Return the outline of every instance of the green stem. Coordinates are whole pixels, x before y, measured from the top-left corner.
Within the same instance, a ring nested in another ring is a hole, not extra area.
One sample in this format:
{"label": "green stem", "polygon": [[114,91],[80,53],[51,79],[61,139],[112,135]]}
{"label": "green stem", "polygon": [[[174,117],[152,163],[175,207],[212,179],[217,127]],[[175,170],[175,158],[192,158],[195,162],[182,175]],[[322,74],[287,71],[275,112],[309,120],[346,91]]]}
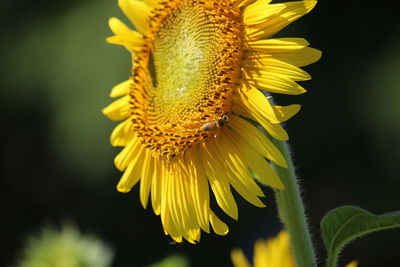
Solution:
{"label": "green stem", "polygon": [[337,266],[338,258],[338,254],[340,253],[327,253],[330,254],[328,257],[326,266],[329,267],[335,267]]}
{"label": "green stem", "polygon": [[289,233],[294,257],[297,267],[313,267],[317,266],[316,259],[306,219],[305,212],[300,193],[299,186],[297,181],[293,164],[290,155],[289,147],[285,141],[274,141],[274,142],[283,154],[288,164],[288,169],[274,165],[273,167],[281,179],[285,187],[285,190],[277,190],[275,193],[279,214]]}

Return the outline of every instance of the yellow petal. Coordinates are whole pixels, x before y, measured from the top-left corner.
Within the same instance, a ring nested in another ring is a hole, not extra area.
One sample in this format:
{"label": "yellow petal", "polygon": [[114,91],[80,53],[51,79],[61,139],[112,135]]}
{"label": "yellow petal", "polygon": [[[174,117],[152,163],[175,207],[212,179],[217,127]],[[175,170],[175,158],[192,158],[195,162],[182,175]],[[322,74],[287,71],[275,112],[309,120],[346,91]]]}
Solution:
{"label": "yellow petal", "polygon": [[[253,259],[255,267],[256,266],[268,266],[291,267],[295,267],[293,266],[288,266],[284,265],[278,264],[277,259],[280,255],[281,251],[279,250],[274,251],[270,250],[267,249],[266,242],[263,240],[257,240],[254,245]],[[275,248],[278,249],[278,247]]]}
{"label": "yellow petal", "polygon": [[243,138],[256,150],[266,158],[267,158],[274,162],[279,166],[287,168],[286,162],[282,154],[269,139],[265,136],[254,126],[245,120],[233,115],[234,116],[230,116],[230,120],[229,124],[234,130],[235,134],[239,135]]}
{"label": "yellow petal", "polygon": [[296,266],[294,261],[290,244],[289,236],[286,230],[282,230],[275,238],[271,238],[266,241],[261,240],[257,241],[254,247],[254,264],[263,263],[267,266]]}
{"label": "yellow petal", "polygon": [[323,53],[319,50],[314,48],[307,47],[297,51],[290,52],[284,53],[274,54],[274,58],[284,61],[290,64],[292,64],[298,67],[301,67],[306,66],[313,63],[317,61],[321,58],[322,54]]}
{"label": "yellow petal", "polygon": [[275,16],[285,8],[285,4],[276,4],[270,5],[268,4],[272,1],[270,0],[259,0],[243,9],[243,20],[244,24],[248,26],[262,23],[266,20],[273,18]]}
{"label": "yellow petal", "polygon": [[317,61],[321,58],[322,52],[314,48],[306,47],[299,50],[293,50],[285,52],[274,53],[272,54],[262,53],[255,51],[249,51],[246,56],[246,60],[254,60],[252,59],[258,60],[268,58],[273,58],[293,65],[299,67],[305,66],[313,63]]}
{"label": "yellow petal", "polygon": [[167,209],[163,211],[161,215],[161,220],[164,227],[164,231],[166,235],[170,235],[171,238],[175,241],[179,243],[183,242],[182,241],[182,236],[179,232],[176,226],[172,220],[171,221],[171,216],[169,210]]}
{"label": "yellow petal", "polygon": [[[178,234],[183,236],[185,239],[191,243],[195,243],[200,237],[198,230],[199,228],[196,215],[193,211],[193,204],[191,200],[188,196],[188,188],[187,183],[190,181],[187,181],[185,171],[186,164],[184,161],[183,164],[174,164],[171,168],[169,177],[168,181],[167,196],[167,204],[169,208],[171,216],[171,219],[174,223],[178,231]],[[175,159],[182,162],[182,155],[180,158]]]}
{"label": "yellow petal", "polygon": [[[251,265],[245,256],[242,250],[238,249],[233,249],[231,252],[231,260],[233,264],[234,267],[251,267]],[[258,265],[261,266],[263,265]]]}
{"label": "yellow petal", "polygon": [[[181,168],[180,175],[176,178],[179,178],[176,181],[178,202],[182,211],[182,217],[184,221],[184,228],[189,238],[195,241],[199,238],[195,230],[199,228],[198,219],[197,221],[197,216],[194,210],[194,204],[190,195],[189,185],[190,181],[187,179],[188,175]],[[187,162],[183,160],[179,160],[186,166],[180,167],[187,169]]]}
{"label": "yellow petal", "polygon": [[111,91],[110,96],[111,97],[113,98],[123,96],[128,94],[130,89],[131,81],[132,80],[127,80],[114,86]]}
{"label": "yellow petal", "polygon": [[[235,0],[235,4],[239,7],[245,6],[250,4],[254,2],[255,1],[257,0]],[[270,2],[272,0],[269,0]],[[268,1],[266,0],[263,1]]]}
{"label": "yellow petal", "polygon": [[187,187],[185,186],[186,178],[181,174],[175,181],[176,191],[175,189],[175,194],[180,212],[181,213],[182,227],[184,231],[184,237],[190,242],[195,243],[199,237],[199,236],[195,230],[198,226],[197,218],[193,210],[193,204],[190,197],[188,195]]}
{"label": "yellow petal", "polygon": [[247,42],[246,45],[248,48],[252,50],[265,52],[270,53],[288,52],[289,51],[303,49],[303,48],[308,46],[310,44],[303,38],[277,38],[273,39],[266,39],[251,41]]}
{"label": "yellow petal", "polygon": [[144,2],[137,0],[119,0],[118,2],[119,6],[123,12],[130,20],[133,24],[142,34],[146,34],[148,29],[148,22],[150,15],[151,8]]}
{"label": "yellow petal", "polygon": [[184,164],[176,164],[174,170],[174,175],[173,179],[170,179],[169,190],[170,195],[169,197],[170,201],[169,203],[171,210],[171,217],[175,222],[175,224],[179,232],[185,239],[191,243],[196,243],[200,239],[200,235],[199,226],[196,213],[194,212],[192,199],[188,195],[189,190],[188,186],[189,182],[186,178],[187,176],[182,168],[186,168],[187,164],[183,161],[183,157],[180,157],[179,161]]}
{"label": "yellow petal", "polygon": [[228,226],[217,217],[214,213],[215,212],[210,211],[210,221],[215,233],[219,235],[226,235],[229,231],[229,230]]}
{"label": "yellow petal", "polygon": [[[262,115],[264,114],[257,112],[254,111],[254,109],[249,109],[249,107],[245,105],[243,101],[236,101],[235,106],[234,105],[235,111],[243,112],[242,113],[238,113],[242,116],[253,120],[256,121],[261,124],[268,133],[272,135],[275,139],[282,140],[288,140],[288,136],[286,132],[283,128],[279,123],[272,123]],[[244,109],[246,111],[243,113]]]}
{"label": "yellow petal", "polygon": [[249,143],[243,138],[239,135],[236,134],[234,137],[243,156],[246,162],[249,167],[253,172],[253,176],[261,183],[278,189],[284,189],[284,186],[281,180],[275,172],[267,161],[263,158],[262,154],[253,148],[250,143]]}
{"label": "yellow petal", "polygon": [[174,241],[178,243],[182,243],[183,239],[182,236],[176,236],[172,234],[169,233],[168,235],[170,235],[170,236]]}
{"label": "yellow petal", "polygon": [[220,157],[225,159],[227,166],[229,166],[233,173],[236,174],[236,179],[238,179],[238,182],[253,193],[254,195],[264,197],[265,195],[257,184],[252,177],[248,169],[248,166],[246,158],[239,147],[237,141],[237,139],[232,130],[228,129],[224,130],[224,134],[219,137],[217,143],[216,141],[218,151],[225,151],[220,153]]}
{"label": "yellow petal", "polygon": [[120,192],[124,193],[129,192],[134,185],[140,180],[141,174],[141,170],[144,156],[143,153],[144,153],[143,149],[140,149],[139,153],[136,154],[129,160],[127,169],[126,169],[117,186],[117,190]]}
{"label": "yellow petal", "polygon": [[146,151],[144,158],[142,169],[141,177],[140,190],[140,199],[143,207],[146,209],[148,201],[151,186],[155,167],[154,166],[154,159],[152,156],[150,151]]}
{"label": "yellow petal", "polygon": [[165,182],[165,186],[162,190],[166,190],[166,198],[162,200],[165,201],[169,211],[170,211],[171,220],[174,224],[177,230],[179,235],[185,234],[184,233],[184,225],[182,225],[186,222],[183,220],[182,214],[182,210],[180,206],[178,201],[178,197],[180,197],[179,192],[177,192],[177,188],[178,189],[175,185],[176,179],[177,177],[171,173],[168,177]]}
{"label": "yellow petal", "polygon": [[253,72],[251,73],[245,73],[245,80],[252,85],[258,88],[269,92],[282,94],[293,95],[297,95],[305,93],[306,91],[304,88],[289,78],[284,76],[278,76],[268,73],[263,73],[263,75],[257,74]]}
{"label": "yellow petal", "polygon": [[251,114],[255,113],[264,119],[272,123],[280,123],[276,116],[274,111],[267,97],[262,94],[257,88],[253,87],[243,87],[238,88],[238,94],[241,100]]}
{"label": "yellow petal", "polygon": [[282,78],[286,78],[290,79],[294,81],[302,81],[311,79],[311,77],[308,73],[301,69],[295,66],[279,60],[272,58],[264,58],[260,59],[244,60],[242,65],[243,70],[249,77],[258,76],[262,77],[271,76],[278,78],[276,79]]}
{"label": "yellow petal", "polygon": [[[171,221],[171,218],[168,203],[169,205],[168,194],[168,182],[170,178],[170,174],[168,173],[167,168],[162,160],[159,160],[160,164],[162,162],[160,170],[160,175],[161,179],[159,179],[160,185],[160,214],[161,220],[165,226],[168,221]],[[176,234],[174,235],[177,235],[177,231]]]}
{"label": "yellow petal", "polygon": [[142,38],[138,38],[137,36],[133,35],[117,35],[106,38],[106,40],[107,42],[113,44],[120,45],[125,47],[129,50],[136,52],[142,49],[144,42]]}
{"label": "yellow petal", "polygon": [[162,184],[162,194],[163,192],[162,201],[161,218],[169,219],[168,224],[169,222],[169,228],[167,228],[168,232],[174,233],[170,236],[174,236],[178,237],[182,236],[186,239],[188,239],[187,235],[185,232],[185,227],[182,215],[182,211],[180,208],[178,201],[179,194],[176,192],[175,181],[176,183],[175,177],[176,179],[174,172],[168,171],[169,174],[164,177]]}
{"label": "yellow petal", "polygon": [[194,244],[198,243],[200,239],[201,233],[200,229],[199,228],[197,229],[190,229],[187,231],[189,239],[189,243],[190,241],[193,245]]}
{"label": "yellow petal", "polygon": [[156,215],[160,215],[161,209],[161,181],[159,180],[163,179],[162,174],[162,169],[161,164],[155,157],[154,170],[153,177],[151,187],[151,201],[153,210]]}
{"label": "yellow petal", "polygon": [[243,102],[237,94],[236,93],[233,97],[232,106],[232,111],[233,113],[245,118],[254,119],[249,113],[249,111],[247,107],[245,106]]}
{"label": "yellow petal", "polygon": [[203,166],[213,192],[215,196],[217,202],[223,211],[231,217],[236,220],[238,219],[238,210],[237,205],[233,197],[227,177],[224,175],[219,175],[220,170],[224,169],[219,159],[214,155],[210,149],[210,142],[205,142],[201,144],[201,156],[203,159]]}
{"label": "yellow petal", "polygon": [[191,157],[190,168],[190,195],[192,196],[195,209],[198,216],[199,225],[205,232],[209,233],[209,199],[209,190],[207,176],[206,178],[200,156],[196,148],[193,148],[193,156]]}
{"label": "yellow petal", "polygon": [[128,119],[116,126],[112,132],[112,133],[110,137],[110,143],[114,146],[125,146],[134,138],[134,134],[131,128],[132,124],[131,120],[129,119]]}
{"label": "yellow petal", "polygon": [[[195,203],[191,193],[192,182],[191,179],[187,179],[190,174],[183,175],[181,180],[182,190],[184,194],[184,198],[182,198],[186,206],[185,210],[187,213],[187,218],[186,218],[188,222],[186,231],[190,239],[191,239],[195,242],[199,241],[200,237],[200,226],[201,222],[200,217],[204,213],[198,213],[196,207],[197,203]],[[182,156],[180,162],[186,165],[184,167],[188,170],[190,163],[184,156]],[[208,225],[208,220],[205,220],[204,223]]]}
{"label": "yellow petal", "polygon": [[218,138],[218,142],[215,142],[216,146],[213,153],[217,154],[216,150],[217,151],[224,151],[224,153],[220,153],[221,160],[224,160],[225,169],[223,172],[229,179],[230,183],[234,188],[242,197],[255,206],[260,207],[265,207],[265,204],[257,196],[264,196],[263,192],[255,182],[248,170],[248,166],[242,161],[243,157],[234,146],[232,142],[230,141],[228,136],[221,136]]}
{"label": "yellow petal", "polygon": [[112,32],[116,35],[126,35],[135,34],[139,34],[131,29],[123,23],[120,19],[113,17],[109,19],[109,26]]}
{"label": "yellow petal", "polygon": [[144,1],[148,6],[152,8],[156,8],[159,4],[160,0],[144,0]]}
{"label": "yellow petal", "polygon": [[357,267],[358,263],[357,261],[353,261],[351,262],[344,267]]}
{"label": "yellow petal", "polygon": [[103,114],[105,115],[112,120],[117,121],[125,119],[129,116],[130,106],[129,102],[130,98],[129,96],[125,96],[115,101],[106,107],[102,109]]}
{"label": "yellow petal", "polygon": [[130,141],[126,147],[115,157],[114,162],[115,166],[121,171],[124,171],[131,161],[135,159],[142,149],[142,145],[139,142],[138,138],[135,135]]}
{"label": "yellow petal", "polygon": [[298,19],[309,12],[313,9],[317,2],[313,0],[308,0],[302,1],[289,2],[273,5],[283,5],[284,7],[281,12],[277,13],[275,16],[266,18],[264,22],[254,25],[251,27],[245,27],[245,32],[250,40],[255,40],[270,36],[276,33],[285,27],[292,22]]}
{"label": "yellow petal", "polygon": [[[263,123],[261,123],[261,126],[274,138],[278,140],[283,140],[285,141],[289,139],[289,137],[287,133],[283,127],[279,124],[274,124],[267,122]],[[257,121],[259,121],[259,118],[256,118]]]}
{"label": "yellow petal", "polygon": [[273,106],[273,108],[277,117],[281,122],[285,122],[299,112],[301,106],[297,104],[292,104],[294,105],[282,106]]}
{"label": "yellow petal", "polygon": [[288,140],[288,135],[281,125],[279,124],[273,124],[266,120],[258,114],[256,113],[251,113],[249,109],[240,101],[236,101],[232,108],[234,113],[246,118],[250,119],[259,123],[270,135],[276,139],[281,140]]}

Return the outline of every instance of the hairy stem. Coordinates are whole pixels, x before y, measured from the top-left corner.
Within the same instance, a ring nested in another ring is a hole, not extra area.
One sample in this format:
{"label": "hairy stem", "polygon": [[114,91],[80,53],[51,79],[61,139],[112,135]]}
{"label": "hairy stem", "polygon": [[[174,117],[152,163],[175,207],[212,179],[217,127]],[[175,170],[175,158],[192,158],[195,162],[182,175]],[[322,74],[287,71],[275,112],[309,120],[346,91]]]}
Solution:
{"label": "hairy stem", "polygon": [[281,179],[285,187],[285,190],[277,190],[275,193],[279,214],[289,233],[294,257],[297,267],[313,267],[317,266],[315,254],[312,244],[311,238],[308,227],[304,208],[300,193],[299,185],[298,185],[293,164],[290,155],[289,147],[285,141],[275,141],[274,139],[276,145],[284,155],[288,165],[287,169],[274,165],[273,166],[275,170]]}

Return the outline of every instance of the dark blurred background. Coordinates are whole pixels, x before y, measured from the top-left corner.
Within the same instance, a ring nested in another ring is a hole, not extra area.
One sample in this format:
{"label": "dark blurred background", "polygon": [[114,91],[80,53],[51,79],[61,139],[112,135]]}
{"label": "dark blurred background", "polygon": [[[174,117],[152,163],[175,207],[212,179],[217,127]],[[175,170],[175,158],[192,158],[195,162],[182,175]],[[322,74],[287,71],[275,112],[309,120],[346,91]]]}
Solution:
{"label": "dark blurred background", "polygon": [[[15,263],[26,237],[39,231],[44,222],[58,224],[66,219],[75,221],[82,231],[95,234],[112,246],[116,252],[113,266],[123,267],[148,265],[172,253],[179,253],[187,256],[192,266],[231,266],[229,254],[232,247],[242,247],[250,258],[255,239],[276,234],[281,227],[277,217],[271,190],[267,189],[266,209],[258,209],[236,197],[241,206],[238,223],[224,217],[230,226],[230,233],[225,237],[203,234],[200,244],[194,246],[189,244],[171,245],[163,234],[159,217],[141,207],[137,187],[128,194],[117,193],[115,186],[121,174],[113,167],[113,158],[119,150],[109,145],[109,136],[115,124],[101,114],[101,109],[112,101],[108,96],[111,87],[127,78],[130,72],[129,54],[123,48],[106,44],[104,39],[112,34],[107,25],[108,17],[115,16],[126,20],[118,9],[116,0],[73,0],[64,2],[45,0],[0,0],[1,33],[0,112],[1,116],[0,147],[0,203],[1,219],[0,266],[9,266]],[[321,1],[312,12],[283,31],[278,35],[290,37],[304,37],[315,47],[324,51],[320,62],[305,68],[313,75],[313,80],[301,84],[310,91],[302,96],[278,98],[280,104],[301,103],[304,109],[287,126],[313,234],[322,262],[324,252],[318,228],[322,216],[329,210],[341,205],[354,204],[378,214],[400,209],[399,188],[400,138],[400,24],[397,11],[400,6],[396,1]],[[354,259],[359,259],[359,267],[382,266],[399,266],[398,258],[400,230],[391,230],[370,235],[354,242],[345,249],[340,266]]]}

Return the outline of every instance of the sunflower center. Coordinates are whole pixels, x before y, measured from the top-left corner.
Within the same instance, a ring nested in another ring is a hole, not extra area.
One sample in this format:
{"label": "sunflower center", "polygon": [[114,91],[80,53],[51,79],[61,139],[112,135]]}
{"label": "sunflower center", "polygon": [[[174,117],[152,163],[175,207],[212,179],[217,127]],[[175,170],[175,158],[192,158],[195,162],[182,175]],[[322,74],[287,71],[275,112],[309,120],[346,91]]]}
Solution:
{"label": "sunflower center", "polygon": [[214,60],[212,56],[213,44],[209,44],[205,42],[204,37],[207,37],[205,27],[199,27],[207,22],[204,13],[199,12],[191,13],[194,9],[187,6],[181,9],[179,16],[169,16],[158,33],[154,42],[154,61],[156,81],[155,87],[154,104],[154,109],[158,113],[161,123],[167,121],[178,123],[182,120],[186,120],[193,116],[195,112],[194,107],[201,105],[201,98],[208,94],[207,85],[207,75]]}
{"label": "sunflower center", "polygon": [[200,141],[208,137],[210,133],[202,128],[204,124],[214,120],[220,120],[224,114],[229,113],[231,108],[231,95],[234,90],[239,78],[239,65],[241,53],[241,35],[240,10],[229,1],[225,0],[205,2],[194,0],[175,1],[161,2],[161,7],[154,10],[150,22],[151,34],[145,38],[148,42],[136,60],[136,66],[133,71],[135,83],[131,94],[133,101],[132,114],[137,115],[134,121],[136,128],[143,137],[143,142],[148,144],[149,148],[171,157]]}

